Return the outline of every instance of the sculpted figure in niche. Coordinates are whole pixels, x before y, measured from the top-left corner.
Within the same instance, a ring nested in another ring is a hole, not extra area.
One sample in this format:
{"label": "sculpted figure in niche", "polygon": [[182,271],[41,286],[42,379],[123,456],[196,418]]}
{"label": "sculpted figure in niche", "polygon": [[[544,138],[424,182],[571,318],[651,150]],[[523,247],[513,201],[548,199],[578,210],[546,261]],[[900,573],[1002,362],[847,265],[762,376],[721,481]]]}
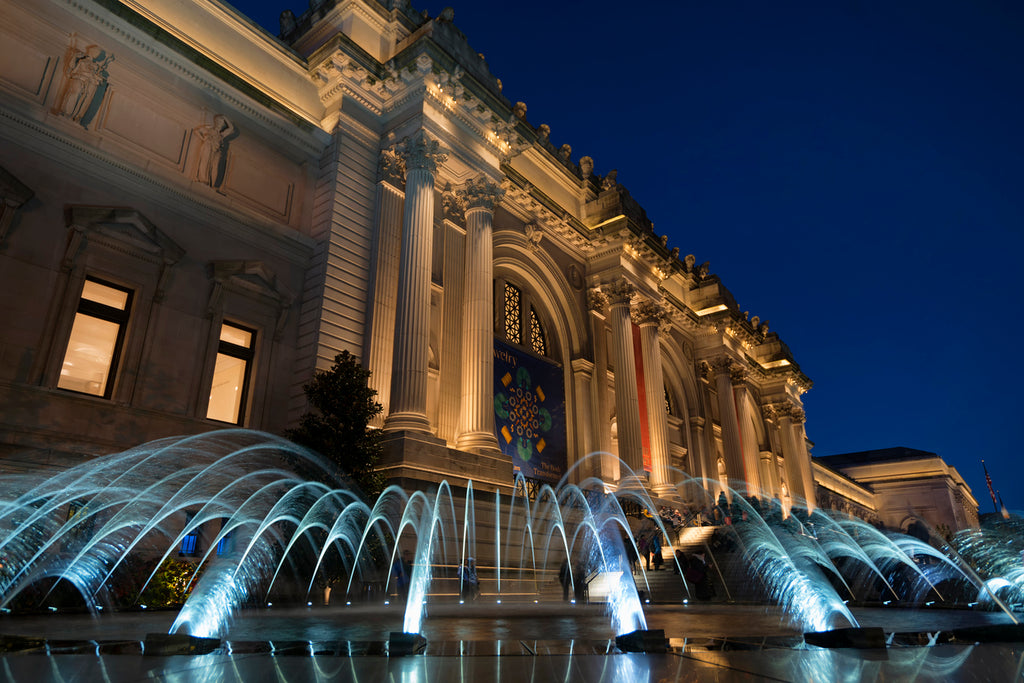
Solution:
{"label": "sculpted figure in niche", "polygon": [[219,114],[214,117],[212,124],[205,124],[198,126],[194,129],[200,141],[199,157],[196,169],[195,179],[213,188],[219,185],[222,171],[222,167],[226,159],[227,145],[229,140],[235,131],[233,124],[223,115]]}
{"label": "sculpted figure in niche", "polygon": [[89,111],[101,85],[105,85],[107,77],[107,67],[114,58],[97,45],[89,45],[84,51],[71,44],[65,54],[64,71],[65,81],[59,97],[56,112],[80,123]]}

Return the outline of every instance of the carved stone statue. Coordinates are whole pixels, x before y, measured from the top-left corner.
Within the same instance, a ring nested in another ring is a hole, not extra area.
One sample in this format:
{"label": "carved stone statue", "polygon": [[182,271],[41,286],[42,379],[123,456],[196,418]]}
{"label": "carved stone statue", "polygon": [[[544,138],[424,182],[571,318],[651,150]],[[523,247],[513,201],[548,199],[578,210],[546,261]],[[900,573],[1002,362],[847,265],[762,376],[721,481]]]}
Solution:
{"label": "carved stone statue", "polygon": [[296,18],[294,13],[291,9],[287,9],[282,11],[279,17],[280,36],[287,36],[295,30],[296,24]]}
{"label": "carved stone statue", "polygon": [[539,140],[543,143],[548,142],[550,135],[550,126],[546,124],[542,124],[537,128],[538,136]]}
{"label": "carved stone statue", "polygon": [[513,109],[513,114],[516,118],[521,119],[525,119],[527,112],[527,106],[524,102],[518,101],[515,105]]}
{"label": "carved stone statue", "polygon": [[528,223],[523,227],[528,241],[528,245],[531,250],[535,251],[539,250],[541,242],[544,236],[542,228],[538,225],[533,223]]}
{"label": "carved stone statue", "polygon": [[594,164],[593,159],[589,156],[585,156],[580,158],[579,164],[582,175],[584,179],[588,179],[592,175]]}
{"label": "carved stone statue", "polygon": [[200,141],[199,156],[194,179],[215,189],[219,185],[222,163],[226,158],[228,140],[235,131],[233,124],[222,114],[216,114],[213,119],[213,123],[197,126],[194,130]]}
{"label": "carved stone statue", "polygon": [[693,269],[695,262],[695,257],[693,254],[689,254],[684,257],[684,264],[688,272]]}
{"label": "carved stone statue", "polygon": [[563,144],[559,149],[559,156],[563,162],[568,162],[571,156],[572,150],[571,146],[567,144]]}
{"label": "carved stone statue", "polygon": [[618,186],[617,179],[617,169],[612,169],[605,177],[602,181],[602,190],[608,190],[613,189]]}
{"label": "carved stone statue", "polygon": [[57,101],[56,113],[80,123],[90,109],[101,85],[105,85],[108,75],[106,69],[114,58],[97,45],[89,45],[84,51],[71,44],[65,53],[64,70],[65,81]]}

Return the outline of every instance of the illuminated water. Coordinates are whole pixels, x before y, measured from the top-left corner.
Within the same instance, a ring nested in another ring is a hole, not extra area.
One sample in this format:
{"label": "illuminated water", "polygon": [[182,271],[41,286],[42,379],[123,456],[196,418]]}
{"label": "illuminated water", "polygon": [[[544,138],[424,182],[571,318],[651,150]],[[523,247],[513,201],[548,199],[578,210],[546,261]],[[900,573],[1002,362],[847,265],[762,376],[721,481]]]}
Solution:
{"label": "illuminated water", "polygon": [[[549,589],[565,562],[574,585],[603,585],[607,628],[614,635],[648,627],[637,585],[648,595],[652,587],[642,567],[636,580],[626,562],[625,543],[635,548],[637,521],[625,511],[659,506],[640,485],[607,494],[605,484],[596,480],[540,488],[533,499],[474,491],[472,484],[456,491],[446,482],[430,493],[387,488],[371,509],[354,493],[315,482],[328,479],[316,458],[280,438],[241,429],[157,442],[95,460],[48,479],[9,476],[0,483],[0,607],[6,608],[54,578],[73,585],[92,612],[113,605],[113,594],[125,592],[122,577],[135,558],[173,559],[201,528],[210,535],[189,578],[193,591],[168,630],[202,636],[224,636],[239,609],[280,601],[320,603],[323,585],[333,584],[332,602],[389,603],[394,590],[390,569],[405,548],[414,550],[411,584],[401,612],[403,631],[420,634],[432,604],[452,603],[465,588],[455,571],[471,556],[480,560],[483,590],[475,605],[558,601],[561,591]],[[1005,538],[1021,538],[1017,526],[963,537],[952,558],[913,538],[884,534],[858,520],[818,511],[808,517],[797,500],[789,517],[777,502],[767,510],[731,492],[733,525],[721,529],[736,546],[749,575],[761,583],[770,603],[781,609],[780,627],[806,631],[858,625],[847,600],[876,600],[917,605],[946,599],[943,590],[1020,603],[1024,578],[1020,549]],[[671,557],[675,535],[656,516],[644,524],[659,527]],[[679,473],[679,492],[702,490],[702,485]],[[966,565],[977,564],[980,576]]]}

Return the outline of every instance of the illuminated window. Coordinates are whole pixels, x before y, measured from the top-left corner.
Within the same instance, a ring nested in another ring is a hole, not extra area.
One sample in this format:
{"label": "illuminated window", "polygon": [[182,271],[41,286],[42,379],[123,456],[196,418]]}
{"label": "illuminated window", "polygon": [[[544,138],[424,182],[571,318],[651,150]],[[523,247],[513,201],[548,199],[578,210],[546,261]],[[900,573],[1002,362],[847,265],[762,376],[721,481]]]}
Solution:
{"label": "illuminated window", "polygon": [[546,335],[539,317],[531,304],[529,294],[511,283],[499,281],[500,300],[495,305],[500,305],[502,314],[498,325],[499,335],[502,331],[506,341],[527,346],[538,354],[548,356],[548,349]]}
{"label": "illuminated window", "polygon": [[[218,542],[216,550],[216,554],[219,556],[230,553],[233,549],[233,529],[223,536]],[[228,518],[221,518],[221,529],[222,531],[229,521]]]}
{"label": "illuminated window", "polygon": [[547,355],[546,344],[543,329],[537,316],[535,311],[531,308],[530,312],[531,344],[534,351],[541,355]]}
{"label": "illuminated window", "polygon": [[220,338],[214,369],[207,414],[208,419],[237,424],[243,422],[254,346],[255,331],[224,322],[221,327]]}
{"label": "illuminated window", "polygon": [[83,290],[74,319],[57,386],[62,389],[109,398],[112,392],[116,372],[123,345],[130,309],[132,294],[129,290],[92,278],[87,278],[84,283]]}
{"label": "illuminated window", "polygon": [[505,323],[505,336],[507,340],[516,343],[521,343],[522,339],[521,330],[521,307],[522,299],[521,292],[518,288],[511,284],[505,283],[504,299]]}
{"label": "illuminated window", "polygon": [[[197,555],[200,549],[199,544],[200,527],[197,526],[183,537],[181,546],[179,550],[179,555],[186,556],[193,556]],[[194,513],[186,512],[186,528],[190,525],[195,517]]]}

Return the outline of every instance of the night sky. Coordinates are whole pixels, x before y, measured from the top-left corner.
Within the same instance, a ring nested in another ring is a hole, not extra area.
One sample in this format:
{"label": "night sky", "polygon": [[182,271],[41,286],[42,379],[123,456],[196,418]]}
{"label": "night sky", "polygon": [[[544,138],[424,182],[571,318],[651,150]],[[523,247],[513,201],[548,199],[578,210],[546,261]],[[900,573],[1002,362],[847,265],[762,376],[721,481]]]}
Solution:
{"label": "night sky", "polygon": [[[502,81],[507,98],[526,102],[531,124],[550,124],[552,143],[572,145],[574,160],[589,154],[599,175],[618,168],[618,180],[638,199],[671,246],[710,264],[744,309],[770,323],[816,386],[803,397],[815,456],[903,445],[937,453],[961,472],[985,513],[993,510],[980,464],[983,458],[1008,508],[1024,510],[1024,462],[1016,441],[1022,427],[1019,341],[1024,335],[1024,278],[1017,263],[1024,249],[1024,4],[1017,0],[736,2],[731,0],[696,2],[466,2],[455,4],[455,23]],[[279,11],[306,9],[259,0],[237,0],[235,6],[276,35]],[[439,15],[444,3],[413,1],[416,9]]]}

